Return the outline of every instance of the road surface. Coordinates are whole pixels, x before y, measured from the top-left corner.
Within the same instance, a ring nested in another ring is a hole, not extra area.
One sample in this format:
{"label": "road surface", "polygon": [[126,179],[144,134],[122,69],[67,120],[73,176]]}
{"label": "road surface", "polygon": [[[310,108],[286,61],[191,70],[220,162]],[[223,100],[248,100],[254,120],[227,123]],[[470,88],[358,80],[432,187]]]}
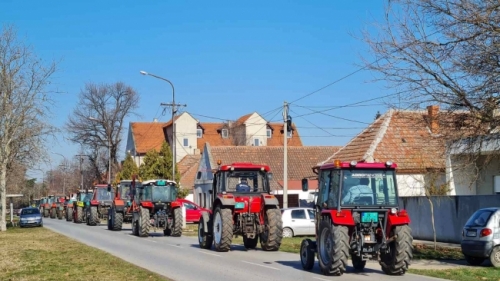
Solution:
{"label": "road surface", "polygon": [[342,277],[325,276],[320,273],[317,261],[312,272],[304,271],[301,266],[299,254],[280,252],[264,252],[258,248],[254,250],[247,250],[241,245],[233,245],[230,252],[220,253],[213,250],[199,249],[197,237],[166,237],[161,233],[150,233],[150,237],[141,238],[131,235],[130,226],[120,231],[108,231],[105,225],[95,226],[89,226],[60,220],[44,219],[44,227],[77,240],[88,245],[105,251],[127,261],[177,281],[187,280],[191,281],[206,280],[231,281],[266,280],[310,280],[314,281],[323,280],[375,280],[421,281],[440,280],[435,278],[429,278],[417,275],[407,274],[403,276],[388,276],[382,273],[377,263],[367,263],[367,267],[364,272],[354,272],[350,266]]}

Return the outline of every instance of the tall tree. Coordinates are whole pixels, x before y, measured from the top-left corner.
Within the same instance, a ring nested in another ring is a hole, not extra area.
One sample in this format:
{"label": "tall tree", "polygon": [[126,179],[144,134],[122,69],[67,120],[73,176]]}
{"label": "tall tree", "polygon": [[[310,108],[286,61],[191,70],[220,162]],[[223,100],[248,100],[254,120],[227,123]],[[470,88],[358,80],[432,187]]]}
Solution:
{"label": "tall tree", "polygon": [[[72,142],[81,144],[92,157],[88,157],[96,172],[96,180],[101,181],[105,172],[109,169],[107,151],[109,146],[111,157],[112,174],[116,170],[118,154],[118,149],[122,141],[122,135],[125,118],[133,114],[139,103],[139,94],[131,87],[122,82],[117,82],[112,84],[104,84],[87,83],[79,96],[79,100],[76,107],[69,116],[65,128],[70,133]],[[102,169],[102,163],[106,169]],[[106,154],[102,153],[106,150]]]}
{"label": "tall tree", "polygon": [[47,137],[54,134],[55,130],[48,122],[52,101],[48,87],[52,75],[56,69],[55,63],[45,64],[34,54],[33,49],[17,38],[17,34],[13,26],[4,26],[0,35],[0,192],[1,202],[0,231],[6,231],[6,185],[8,166],[16,161],[29,168],[42,159],[45,153],[44,145]]}
{"label": "tall tree", "polygon": [[120,172],[118,172],[116,178],[118,181],[123,180],[130,180],[132,179],[132,175],[136,175],[139,173],[139,169],[129,152],[127,155],[124,161],[123,166]]}

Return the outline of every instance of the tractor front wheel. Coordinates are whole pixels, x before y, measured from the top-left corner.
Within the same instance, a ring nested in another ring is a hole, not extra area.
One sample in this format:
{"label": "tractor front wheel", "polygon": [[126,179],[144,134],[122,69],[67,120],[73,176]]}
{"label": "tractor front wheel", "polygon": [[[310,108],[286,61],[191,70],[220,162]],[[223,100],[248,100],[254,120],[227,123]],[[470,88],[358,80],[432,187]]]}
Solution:
{"label": "tractor front wheel", "polygon": [[[200,248],[205,249],[209,249],[212,247],[213,239],[212,233],[208,232],[210,228],[205,233],[204,222],[205,224],[204,219],[205,220],[203,216],[201,216],[199,221],[198,230],[198,239]],[[211,222],[207,222],[207,226],[209,223]]]}
{"label": "tractor front wheel", "polygon": [[118,211],[117,213],[115,208],[110,208],[108,212],[108,229],[111,230],[118,231],[122,229],[123,219],[123,213],[119,212]]}
{"label": "tractor front wheel", "polygon": [[315,257],[315,246],[311,239],[303,239],[301,245],[300,251],[301,259],[301,263],[304,270],[311,271],[314,265]]}
{"label": "tractor front wheel", "polygon": [[232,213],[231,209],[225,209],[218,206],[215,211],[214,216],[213,230],[214,244],[216,251],[221,252],[225,252],[229,251],[231,246],[233,235],[233,220]]}
{"label": "tractor front wheel", "polygon": [[88,216],[88,225],[91,226],[96,226],[99,220],[98,215],[98,211],[96,206],[91,206],[90,209]]}
{"label": "tractor front wheel", "polygon": [[341,226],[333,225],[331,219],[327,218],[321,222],[320,227],[318,243],[318,259],[320,268],[324,275],[328,275],[341,276],[346,270],[346,269],[349,252],[348,242],[349,244],[348,228],[345,226]]}
{"label": "tractor front wheel", "polygon": [[172,227],[170,235],[176,237],[180,237],[182,234],[183,218],[182,213],[182,209],[180,208],[175,208],[173,211],[173,220]]}
{"label": "tractor front wheel", "polygon": [[138,225],[138,233],[140,237],[147,237],[149,236],[150,222],[150,218],[149,209],[145,208],[144,209],[141,205],[140,209]]}
{"label": "tractor front wheel", "polygon": [[77,223],[82,223],[84,215],[83,217],[83,208],[81,206],[77,206],[76,210],[76,214],[74,216],[74,222]]}
{"label": "tractor front wheel", "polygon": [[381,253],[381,261],[380,263],[383,271],[388,275],[404,275],[406,271],[407,271],[413,257],[413,238],[411,232],[411,228],[407,225],[402,225],[394,227],[391,236],[396,235],[396,239],[389,243],[389,253]]}
{"label": "tractor front wheel", "polygon": [[73,215],[73,208],[68,207],[67,209],[66,216],[66,220],[68,221],[72,221]]}
{"label": "tractor front wheel", "polygon": [[260,234],[261,248],[265,251],[278,251],[280,247],[283,235],[283,229],[282,216],[280,210],[275,208],[265,210],[264,219],[264,232]]}

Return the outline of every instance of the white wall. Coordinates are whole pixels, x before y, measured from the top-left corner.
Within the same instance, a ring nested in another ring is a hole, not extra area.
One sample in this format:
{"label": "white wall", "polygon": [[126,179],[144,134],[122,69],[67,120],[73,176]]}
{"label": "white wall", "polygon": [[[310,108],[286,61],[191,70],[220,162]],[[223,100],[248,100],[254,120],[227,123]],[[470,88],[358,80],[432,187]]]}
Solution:
{"label": "white wall", "polygon": [[[177,138],[176,147],[176,161],[177,163],[183,159],[186,155],[190,154],[194,154],[194,152],[197,148],[197,137],[196,133],[197,125],[197,121],[192,116],[185,112],[177,118],[175,123],[176,127],[176,140]],[[184,139],[187,139],[188,145],[184,147]]]}
{"label": "white wall", "polygon": [[477,195],[477,189],[476,182],[473,178],[472,167],[469,165],[465,165],[465,161],[462,157],[455,155],[448,155],[446,161],[446,178],[450,185],[450,195]]}
{"label": "white wall", "polygon": [[267,128],[266,124],[266,120],[262,118],[259,114],[253,113],[247,120],[245,123],[246,127],[246,146],[250,146],[254,145],[254,139],[259,139],[259,146],[267,146],[267,136],[266,132]]}
{"label": "white wall", "polygon": [[397,179],[398,191],[400,197],[419,196],[425,196],[425,190],[424,188],[425,184],[424,175],[420,174],[397,174],[396,179]]}

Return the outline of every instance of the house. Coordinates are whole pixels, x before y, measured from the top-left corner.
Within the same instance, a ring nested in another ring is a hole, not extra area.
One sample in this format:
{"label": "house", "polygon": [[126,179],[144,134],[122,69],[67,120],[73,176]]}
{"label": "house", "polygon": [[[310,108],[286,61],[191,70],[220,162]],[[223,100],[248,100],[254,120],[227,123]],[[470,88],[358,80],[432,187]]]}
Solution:
{"label": "house", "polygon": [[392,161],[398,165],[397,178],[399,196],[422,196],[431,189],[435,193],[446,193],[448,188],[446,184],[445,165],[446,137],[443,133],[443,120],[448,119],[448,113],[440,112],[438,105],[427,106],[427,110],[399,110],[391,109],[378,118],[337,152],[318,165],[338,159],[342,161],[352,161],[381,162]]}
{"label": "house", "polygon": [[[261,115],[256,112],[242,116],[235,121],[222,122],[216,123],[208,123],[200,122],[187,112],[183,113],[175,117],[176,149],[176,163],[179,163],[185,156],[200,154],[203,150],[204,144],[208,142],[213,146],[283,146],[283,141],[284,137],[283,132],[284,127],[283,123],[271,123],[265,120]],[[163,142],[166,141],[170,146],[172,143],[172,120],[165,122],[159,122],[155,120],[152,122],[130,122],[129,127],[127,140],[126,151],[130,153],[139,167],[142,163],[142,159],[149,150],[154,149],[159,151]],[[295,125],[293,123],[287,134],[289,141],[287,146],[302,146],[302,142]]]}
{"label": "house", "polygon": [[[249,162],[257,164],[264,164],[269,166],[273,174],[273,178],[270,183],[272,192],[277,196],[281,205],[282,203],[284,180],[283,172],[284,146],[212,146],[208,143],[205,143],[194,180],[194,202],[205,207],[211,207],[211,195],[209,192],[212,188],[213,175],[212,170],[217,168],[217,160],[221,160],[222,163]],[[315,188],[314,185],[318,181],[312,180],[311,191],[303,192],[301,188],[301,179],[305,177],[315,177],[312,168],[317,162],[338,150],[341,147],[331,146],[291,146],[287,147],[288,171],[288,197],[289,207],[302,205],[312,202]]]}

